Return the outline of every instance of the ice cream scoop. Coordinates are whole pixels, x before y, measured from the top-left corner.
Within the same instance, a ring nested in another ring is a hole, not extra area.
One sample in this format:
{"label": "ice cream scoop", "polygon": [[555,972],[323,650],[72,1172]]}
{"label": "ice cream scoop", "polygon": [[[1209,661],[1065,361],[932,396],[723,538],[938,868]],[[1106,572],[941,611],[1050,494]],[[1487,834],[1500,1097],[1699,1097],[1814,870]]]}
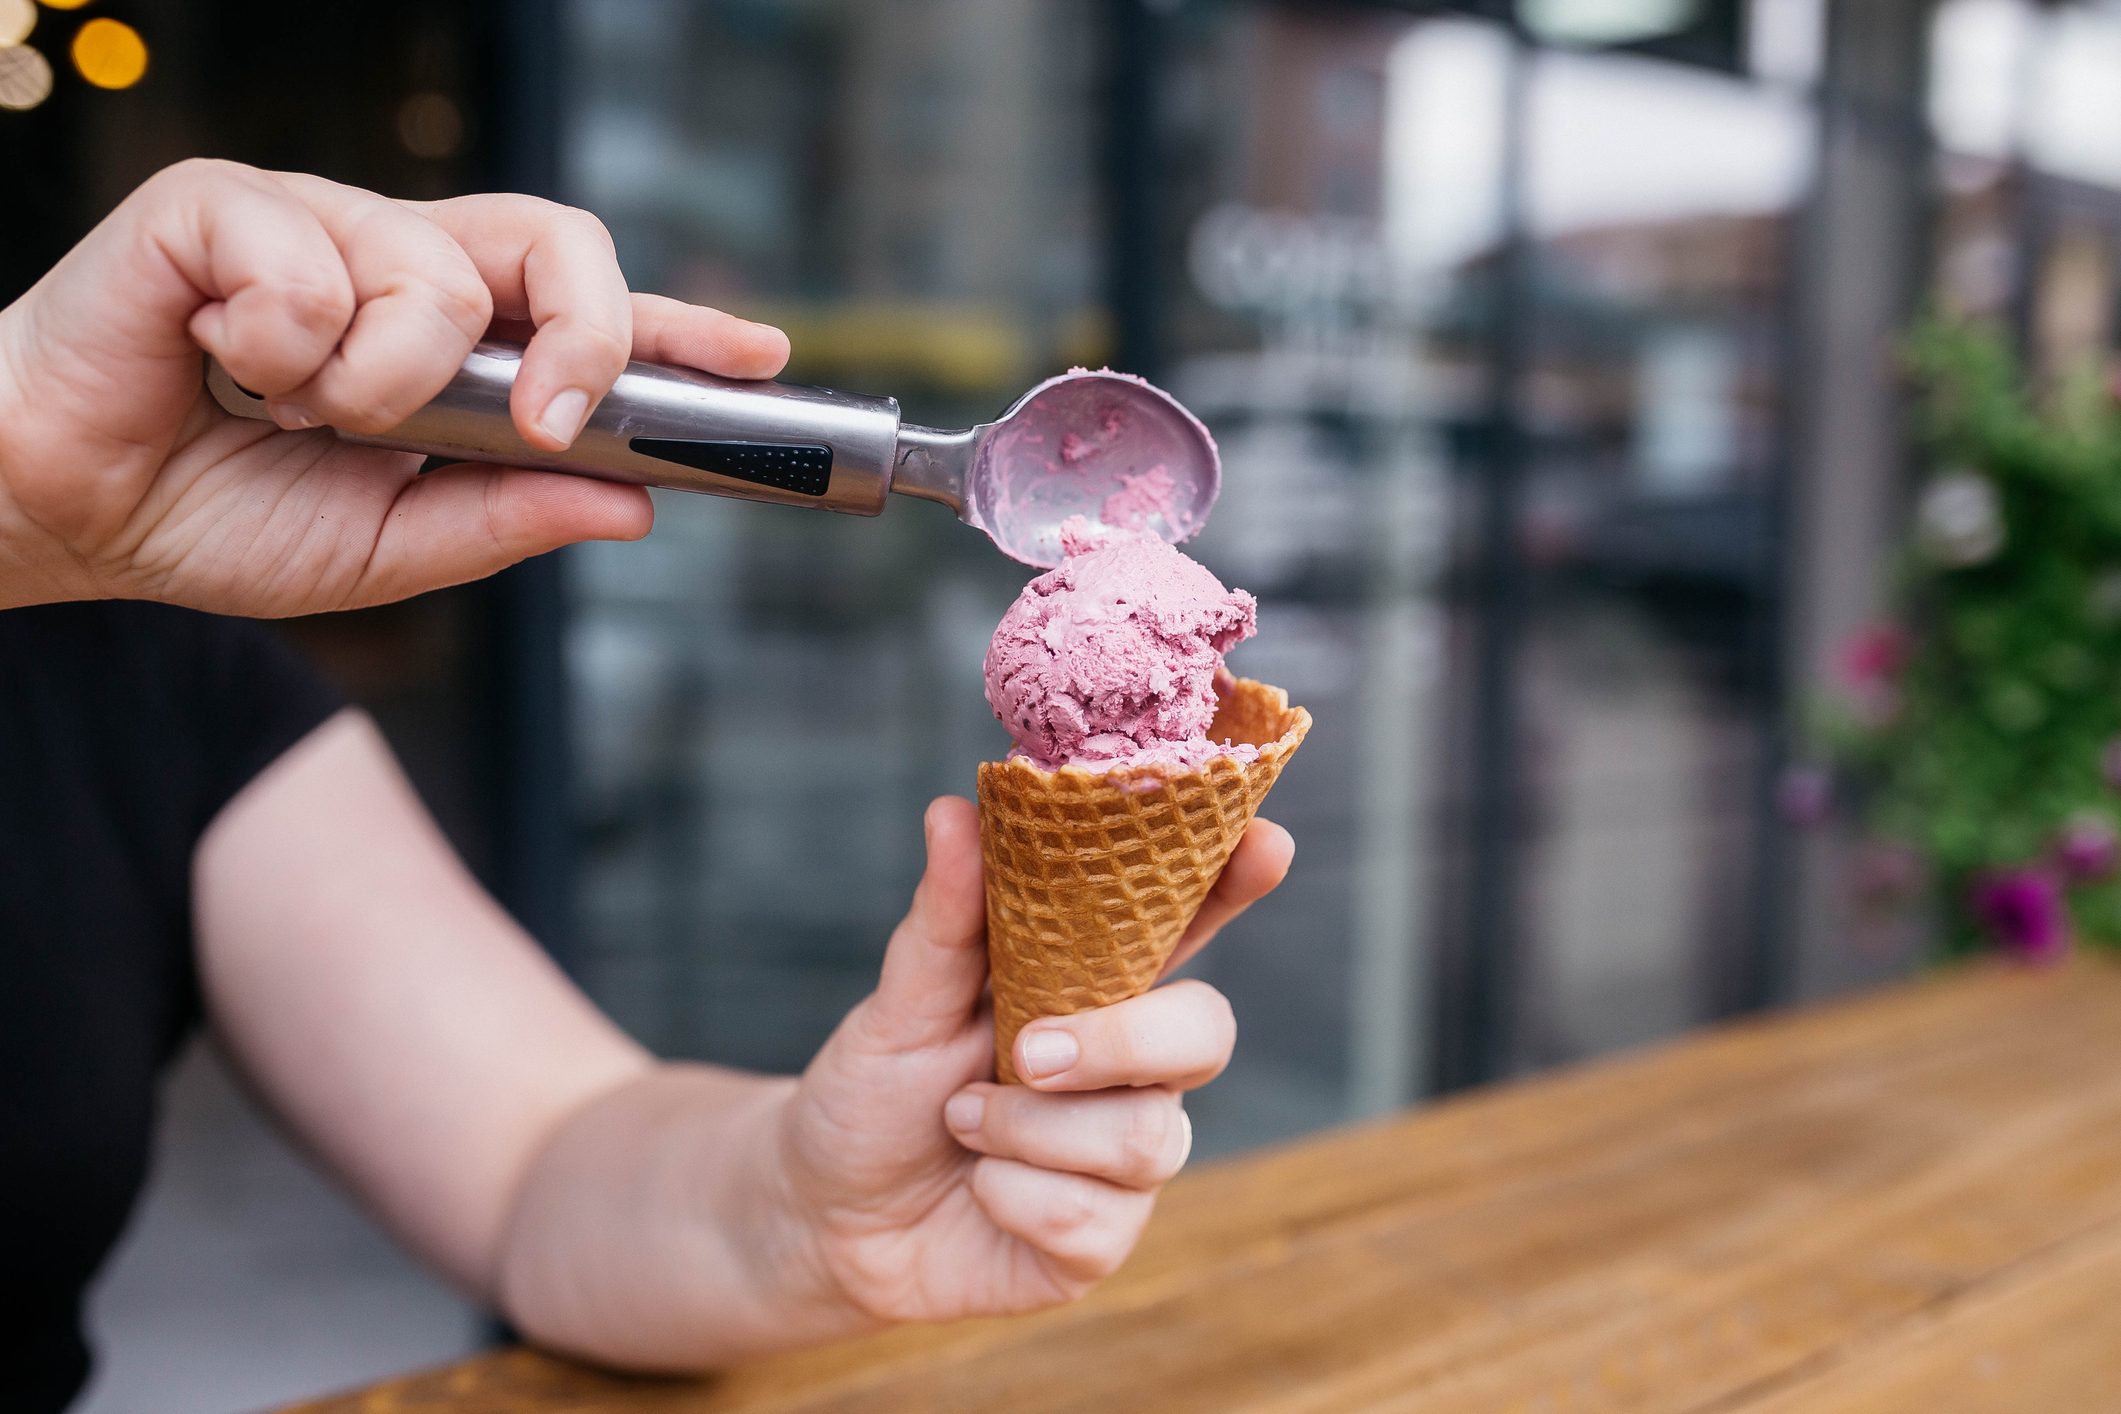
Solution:
{"label": "ice cream scoop", "polygon": [[[531,447],[516,434],[508,404],[522,346],[490,340],[478,345],[443,393],[386,433],[365,436],[333,429],[342,440],[447,458],[537,468],[637,484],[867,515],[880,515],[891,492],[941,503],[1023,563],[1049,567],[1061,561],[1060,523],[1074,515],[1180,542],[1201,528],[1220,490],[1220,465],[1212,437],[1176,400],[1137,377],[1106,371],[1075,370],[1037,385],[992,422],[957,431],[903,424],[896,400],[774,382],[742,382],[660,365],[631,362],[568,450],[553,453]],[[238,416],[270,421],[266,402],[210,363],[207,384],[222,408]]]}
{"label": "ice cream scoop", "polygon": [[1217,679],[1226,651],[1254,632],[1257,604],[1250,594],[1225,588],[1210,571],[1169,545],[1138,531],[1102,531],[1073,518],[1060,528],[1064,561],[1029,584],[1003,617],[984,661],[986,696],[1026,761],[1051,771],[1072,764],[1100,771],[1119,766],[1195,770],[1213,756],[1254,750],[1211,741],[1210,731],[1218,705]]}

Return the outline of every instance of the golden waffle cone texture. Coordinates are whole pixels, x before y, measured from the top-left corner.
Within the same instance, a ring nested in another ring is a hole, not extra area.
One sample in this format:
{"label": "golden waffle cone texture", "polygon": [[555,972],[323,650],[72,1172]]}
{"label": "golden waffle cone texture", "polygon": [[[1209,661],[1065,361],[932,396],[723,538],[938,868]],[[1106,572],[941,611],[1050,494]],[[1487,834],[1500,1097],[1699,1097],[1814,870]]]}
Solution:
{"label": "golden waffle cone texture", "polygon": [[1228,679],[1209,738],[1261,747],[1257,761],[1242,764],[1221,756],[1197,770],[1174,774],[1158,769],[1122,769],[1100,774],[1073,767],[1051,772],[1016,759],[981,764],[978,781],[998,1077],[1016,1083],[1010,1056],[1016,1033],[1033,1018],[1095,1009],[1139,994],[1154,984],[1255,813],[1312,723],[1282,690],[1248,679]]}

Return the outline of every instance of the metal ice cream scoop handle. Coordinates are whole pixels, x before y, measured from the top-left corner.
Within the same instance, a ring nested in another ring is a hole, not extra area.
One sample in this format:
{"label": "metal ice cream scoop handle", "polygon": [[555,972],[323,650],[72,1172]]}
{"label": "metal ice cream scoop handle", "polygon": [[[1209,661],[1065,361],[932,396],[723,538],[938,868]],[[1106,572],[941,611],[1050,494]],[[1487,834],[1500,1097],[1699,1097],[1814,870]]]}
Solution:
{"label": "metal ice cream scoop handle", "polygon": [[[631,362],[566,451],[542,451],[521,440],[510,417],[509,398],[523,347],[498,340],[479,343],[442,394],[387,432],[367,436],[333,429],[344,441],[434,456],[564,472],[614,481],[873,516],[882,513],[892,492],[942,503],[1019,560],[1042,566],[1059,562],[1058,524],[1073,513],[1107,521],[1106,508],[1124,503],[1129,520],[1175,543],[1200,528],[1219,491],[1219,459],[1206,430],[1169,395],[1125,374],[1075,372],[1041,383],[994,421],[960,431],[903,424],[896,400],[781,383],[736,381],[675,367]],[[271,421],[266,402],[210,362],[207,385],[220,406],[235,416]]]}

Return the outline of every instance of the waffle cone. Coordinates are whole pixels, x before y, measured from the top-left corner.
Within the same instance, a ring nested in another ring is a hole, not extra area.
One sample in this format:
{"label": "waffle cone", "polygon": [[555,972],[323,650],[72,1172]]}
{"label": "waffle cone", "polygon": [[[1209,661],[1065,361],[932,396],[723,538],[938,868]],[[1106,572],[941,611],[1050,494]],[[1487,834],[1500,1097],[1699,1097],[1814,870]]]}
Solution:
{"label": "waffle cone", "polygon": [[1014,758],[980,765],[978,783],[998,1078],[1016,1083],[1010,1054],[1017,1032],[1032,1019],[1093,1009],[1140,994],[1156,981],[1252,818],[1311,725],[1309,712],[1289,704],[1285,691],[1255,681],[1225,677],[1210,739],[1261,747],[1250,764],[1219,756],[1197,770],[1174,773],[1158,768],[1122,768],[1101,774],[1070,766],[1052,772]]}

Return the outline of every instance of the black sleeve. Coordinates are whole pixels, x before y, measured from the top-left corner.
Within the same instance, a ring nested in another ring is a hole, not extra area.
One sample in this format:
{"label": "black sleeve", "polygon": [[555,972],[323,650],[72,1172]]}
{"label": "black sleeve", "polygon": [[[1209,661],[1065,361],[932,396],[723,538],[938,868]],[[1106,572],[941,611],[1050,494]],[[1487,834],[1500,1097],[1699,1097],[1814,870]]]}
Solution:
{"label": "black sleeve", "polygon": [[87,1378],[88,1352],[79,1331],[79,1297],[117,1237],[147,1169],[158,1077],[202,1011],[192,937],[191,865],[199,838],[235,793],[339,708],[341,699],[265,627],[142,603],[75,603],[0,610],[0,1101],[0,1213],[15,1215],[0,1281],[0,1408],[61,1408]]}
{"label": "black sleeve", "polygon": [[164,1046],[173,1045],[194,1009],[191,870],[198,840],[233,796],[343,705],[339,696],[264,626],[147,603],[62,603],[0,612],[0,960],[19,966],[41,938],[69,976],[87,969],[136,994]]}
{"label": "black sleeve", "polygon": [[0,824],[0,841],[6,838],[5,806],[56,814],[77,799],[93,807],[131,866],[164,881],[170,872],[185,880],[196,841],[231,798],[275,760],[344,705],[341,697],[266,625],[150,603],[106,601],[49,605],[0,613],[0,728],[16,751],[0,753]]}
{"label": "black sleeve", "polygon": [[197,695],[191,706],[199,756],[196,783],[197,833],[202,833],[228,801],[283,754],[345,705],[343,698],[269,628],[249,621],[192,615],[190,651],[197,655],[198,675],[183,678]]}

